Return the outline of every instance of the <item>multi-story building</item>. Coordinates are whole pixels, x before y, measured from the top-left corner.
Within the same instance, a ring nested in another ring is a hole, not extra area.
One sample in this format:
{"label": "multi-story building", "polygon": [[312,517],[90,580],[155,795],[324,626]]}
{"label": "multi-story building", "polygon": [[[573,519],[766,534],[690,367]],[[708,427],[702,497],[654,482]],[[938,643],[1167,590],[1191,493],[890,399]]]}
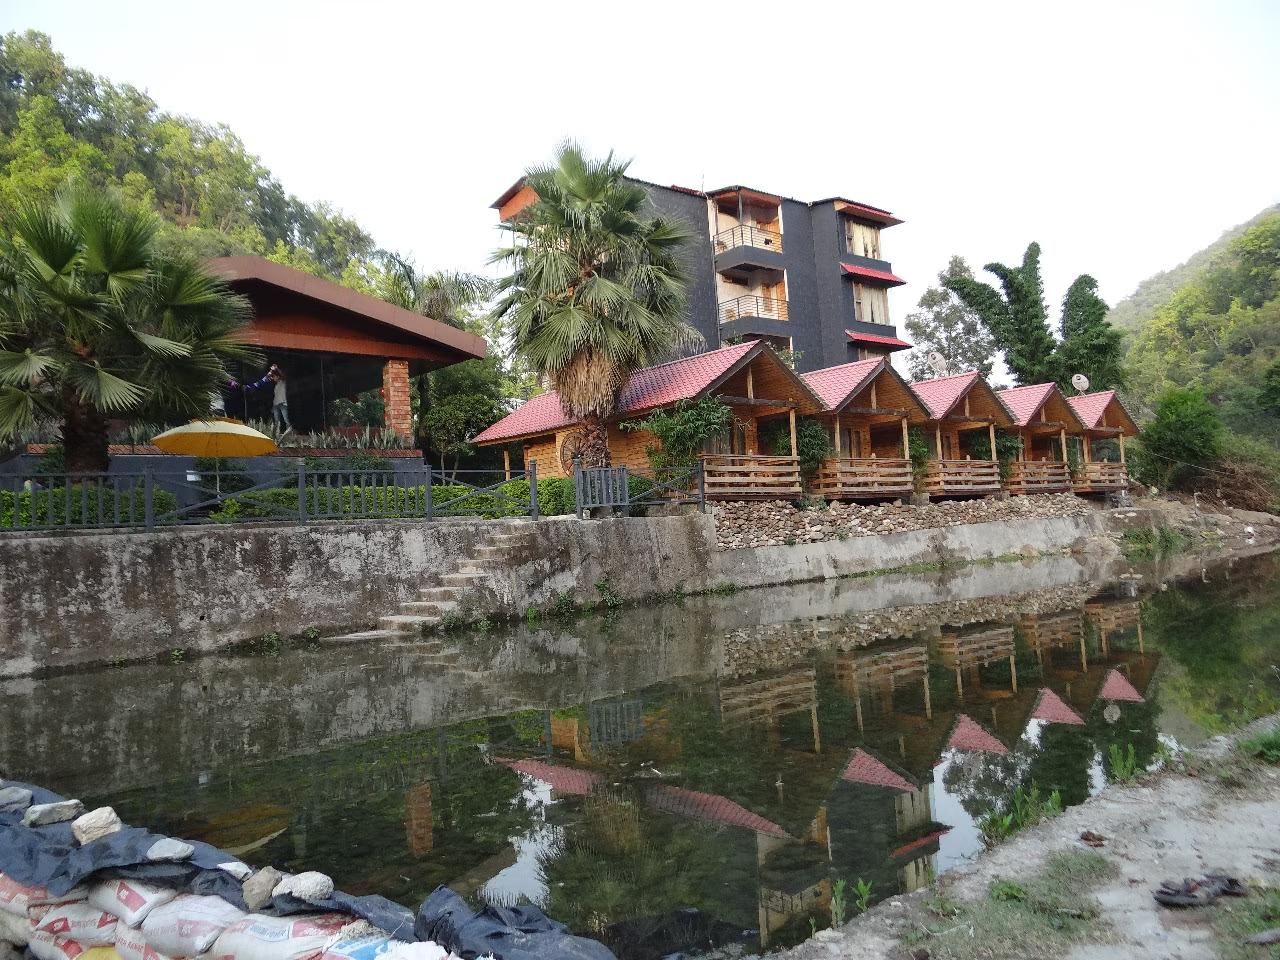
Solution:
{"label": "multi-story building", "polygon": [[[881,231],[902,222],[886,210],[838,197],[808,203],[738,185],[707,192],[634,180],[648,195],[655,212],[684,221],[695,238],[686,253],[690,279],[690,320],[706,339],[706,350],[744,339],[763,339],[776,349],[795,351],[798,371],[806,372],[855,360],[882,357],[911,346],[900,339],[890,318],[888,290],[906,282],[894,274],[882,251]],[[520,179],[492,204],[505,224],[536,200],[536,194]]]}

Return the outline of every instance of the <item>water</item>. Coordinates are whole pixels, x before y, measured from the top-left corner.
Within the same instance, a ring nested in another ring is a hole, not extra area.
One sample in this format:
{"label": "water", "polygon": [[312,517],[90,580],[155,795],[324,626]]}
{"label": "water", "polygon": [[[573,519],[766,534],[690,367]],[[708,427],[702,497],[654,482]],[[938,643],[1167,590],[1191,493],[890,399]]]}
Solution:
{"label": "water", "polygon": [[751,952],[797,942],[830,922],[833,884],[871,883],[871,900],[918,888],[980,851],[982,819],[1008,810],[1017,789],[1077,803],[1106,784],[1131,744],[1139,767],[1158,764],[1167,751],[1280,708],[1280,582],[1274,556],[1206,567],[1188,558],[1134,580],[1120,567],[1063,557],[945,572],[751,591],[564,622],[546,621],[435,644],[331,648],[154,664],[0,683],[0,770],[118,810],[126,821],[217,844],[256,864],[325,871],[352,894],[379,892],[412,906],[442,882],[474,899],[529,901],[635,960],[728,946]]}

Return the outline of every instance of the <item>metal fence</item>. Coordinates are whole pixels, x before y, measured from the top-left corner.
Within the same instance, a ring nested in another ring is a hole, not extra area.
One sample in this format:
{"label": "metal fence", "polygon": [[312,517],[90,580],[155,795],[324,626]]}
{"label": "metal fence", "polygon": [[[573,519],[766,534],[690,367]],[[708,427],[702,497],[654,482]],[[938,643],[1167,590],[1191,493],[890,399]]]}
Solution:
{"label": "metal fence", "polygon": [[705,511],[706,499],[705,478],[701,464],[685,469],[634,471],[627,467],[585,468],[575,461],[573,477],[577,512],[580,518],[593,509],[612,509],[629,514],[651,507],[685,504],[696,504]]}
{"label": "metal fence", "polygon": [[226,466],[214,472],[190,470],[147,470],[96,475],[70,474],[12,474],[0,476],[0,532],[71,529],[150,528],[193,524],[285,521],[298,522],[404,518],[429,520],[452,517],[539,517],[536,464],[531,463],[527,471],[439,471],[426,464],[415,470],[341,470],[297,468],[263,472],[257,463],[253,473]]}

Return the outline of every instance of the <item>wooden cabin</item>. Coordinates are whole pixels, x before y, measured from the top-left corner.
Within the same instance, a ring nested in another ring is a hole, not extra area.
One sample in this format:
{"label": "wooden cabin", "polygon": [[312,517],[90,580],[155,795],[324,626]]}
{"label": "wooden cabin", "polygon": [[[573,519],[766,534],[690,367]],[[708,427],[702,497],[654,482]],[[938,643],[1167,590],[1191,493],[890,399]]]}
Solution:
{"label": "wooden cabin", "polygon": [[1138,426],[1119,399],[1114,389],[1072,397],[1067,400],[1082,424],[1082,470],[1075,483],[1075,491],[1082,494],[1103,493],[1124,489],[1128,484],[1125,448],[1126,437],[1135,437],[1139,431]]}
{"label": "wooden cabin", "polygon": [[[636,371],[621,391],[617,413],[607,425],[611,464],[643,472],[651,469],[647,451],[659,443],[649,432],[623,430],[622,424],[684,401],[714,396],[731,408],[736,421],[728,436],[703,455],[706,496],[721,499],[797,499],[803,492],[796,442],[796,417],[820,413],[824,406],[807,384],[762,341],[748,341]],[[534,397],[480,434],[474,442],[480,446],[521,443],[525,464],[536,462],[539,476],[571,476],[580,452],[582,436],[579,423],[566,416],[554,391]],[[790,432],[790,451],[780,455],[760,448],[761,432],[775,422]]]}
{"label": "wooden cabin", "polygon": [[909,427],[926,423],[930,414],[886,358],[872,358],[806,373],[802,377],[824,404],[822,419],[831,431],[834,454],[819,467],[811,491],[830,499],[881,499],[910,496],[914,490],[912,466],[909,456]]}
{"label": "wooden cabin", "polygon": [[998,396],[1013,416],[1016,431],[1022,441],[1022,447],[1006,481],[1006,488],[1014,495],[1069,492],[1073,489],[1068,454],[1068,436],[1078,439],[1083,433],[1084,427],[1068,400],[1056,384],[1050,382],[999,391]]}
{"label": "wooden cabin", "polygon": [[[995,427],[1010,428],[1014,420],[995,392],[975,370],[967,373],[912,383],[912,390],[928,411],[928,428],[932,435],[933,456],[926,475],[926,491],[932,496],[983,496],[998,493],[1002,490],[995,440]],[[985,460],[974,459],[966,453],[966,444],[978,432],[986,433],[991,455]]]}

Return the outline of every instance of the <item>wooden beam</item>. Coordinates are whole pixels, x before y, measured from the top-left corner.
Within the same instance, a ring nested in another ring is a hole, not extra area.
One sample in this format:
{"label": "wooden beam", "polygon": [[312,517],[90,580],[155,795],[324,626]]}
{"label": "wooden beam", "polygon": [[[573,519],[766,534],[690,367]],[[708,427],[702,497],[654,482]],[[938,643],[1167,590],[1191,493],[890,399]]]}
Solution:
{"label": "wooden beam", "polygon": [[841,408],[841,413],[874,416],[880,415],[894,417],[901,417],[909,415],[909,411],[905,409],[895,408],[861,407],[848,406]]}
{"label": "wooden beam", "polygon": [[870,397],[871,405],[873,408],[878,406],[877,400],[876,385],[873,380],[870,389]]}
{"label": "wooden beam", "polygon": [[753,372],[752,368],[749,364],[746,371],[746,385],[748,398],[754,399],[754,393]]}
{"label": "wooden beam", "polygon": [[988,423],[988,430],[991,453],[991,460],[994,462],[998,460],[998,456],[996,448],[996,440],[994,427],[994,423]]}
{"label": "wooden beam", "polygon": [[1120,433],[1119,438],[1119,447],[1120,463],[1124,465],[1126,461],[1125,456],[1125,437],[1123,433]]}
{"label": "wooden beam", "polygon": [[794,408],[799,405],[794,401],[782,399],[759,399],[752,397],[741,397],[722,395],[718,395],[717,399],[727,404],[732,405],[754,407],[773,407],[783,409]]}
{"label": "wooden beam", "polygon": [[504,474],[504,479],[509,482],[511,478],[510,452],[509,447],[504,447],[503,452]]}
{"label": "wooden beam", "polygon": [[935,426],[935,440],[936,456],[938,460],[943,460],[940,426]]}
{"label": "wooden beam", "polygon": [[792,457],[798,456],[797,455],[796,411],[795,413],[794,405],[789,411],[790,445],[790,452]]}
{"label": "wooden beam", "polygon": [[965,416],[963,415],[949,415],[942,418],[942,421],[949,422],[954,422],[960,424],[966,424],[985,425],[989,423],[995,423],[993,418]]}
{"label": "wooden beam", "polygon": [[834,448],[836,458],[840,458],[842,441],[841,434],[841,419],[838,413],[834,419]]}
{"label": "wooden beam", "polygon": [[909,433],[908,418],[904,415],[901,419],[903,455],[904,459],[910,459]]}
{"label": "wooden beam", "polygon": [[1065,429],[1062,429],[1059,434],[1060,439],[1060,443],[1063,461],[1064,463],[1068,462],[1068,455]]}

